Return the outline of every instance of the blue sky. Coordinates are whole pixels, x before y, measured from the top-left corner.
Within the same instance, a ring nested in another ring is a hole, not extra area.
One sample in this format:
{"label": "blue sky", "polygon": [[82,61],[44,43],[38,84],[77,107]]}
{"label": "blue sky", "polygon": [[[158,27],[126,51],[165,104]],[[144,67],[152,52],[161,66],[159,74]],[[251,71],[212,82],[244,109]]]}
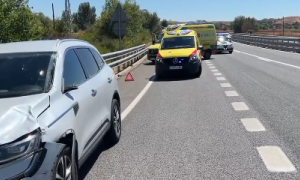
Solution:
{"label": "blue sky", "polygon": [[[142,9],[147,9],[152,12],[156,11],[161,19],[184,21],[192,21],[197,19],[211,21],[218,20],[229,21],[233,20],[235,16],[241,15],[250,16],[259,19],[275,17],[275,18],[279,18],[283,16],[300,16],[300,0],[252,0],[248,1],[244,0],[229,0],[225,1],[221,0],[187,0],[183,1],[177,0],[135,0],[140,5]],[[46,15],[51,17],[52,15],[51,3],[54,3],[55,11],[56,16],[60,16],[64,8],[64,0],[29,0],[29,4],[34,8],[33,10],[37,12],[42,12]],[[105,0],[89,0],[90,4],[96,7],[97,11],[97,15],[100,15]],[[84,0],[70,0],[72,12],[76,12],[80,3],[88,1]]]}

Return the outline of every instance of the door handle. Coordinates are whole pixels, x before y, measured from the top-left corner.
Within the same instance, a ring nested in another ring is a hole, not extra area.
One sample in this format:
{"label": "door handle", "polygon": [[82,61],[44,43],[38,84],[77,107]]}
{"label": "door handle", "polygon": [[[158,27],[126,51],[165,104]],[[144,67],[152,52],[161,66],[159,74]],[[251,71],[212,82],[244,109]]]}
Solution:
{"label": "door handle", "polygon": [[97,91],[92,89],[91,91],[93,92],[91,94],[94,98],[97,94]]}
{"label": "door handle", "polygon": [[108,78],[108,83],[111,83],[112,82],[112,78]]}

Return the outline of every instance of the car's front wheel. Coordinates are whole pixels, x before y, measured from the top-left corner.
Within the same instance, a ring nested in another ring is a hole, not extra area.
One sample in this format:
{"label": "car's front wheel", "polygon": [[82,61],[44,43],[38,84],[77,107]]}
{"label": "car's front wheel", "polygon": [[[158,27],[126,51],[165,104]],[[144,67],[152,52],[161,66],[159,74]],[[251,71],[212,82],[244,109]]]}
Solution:
{"label": "car's front wheel", "polygon": [[[67,146],[65,146],[65,147],[61,153],[58,157],[54,168],[52,172],[53,172],[52,179],[55,180],[78,180],[78,172],[77,165],[75,162],[75,168],[73,164],[73,166],[75,169],[72,168],[72,161],[71,148]],[[72,175],[73,173],[73,177]]]}
{"label": "car's front wheel", "polygon": [[111,111],[111,126],[110,130],[109,130],[104,138],[105,142],[109,144],[110,145],[114,145],[118,143],[120,139],[121,135],[121,117],[120,106],[117,100],[115,99],[112,100]]}

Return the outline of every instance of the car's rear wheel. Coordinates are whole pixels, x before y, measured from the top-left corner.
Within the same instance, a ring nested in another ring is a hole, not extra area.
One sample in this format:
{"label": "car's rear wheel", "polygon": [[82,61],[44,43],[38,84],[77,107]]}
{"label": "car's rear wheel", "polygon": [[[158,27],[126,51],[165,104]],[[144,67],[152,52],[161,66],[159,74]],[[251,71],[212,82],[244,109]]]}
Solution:
{"label": "car's rear wheel", "polygon": [[111,111],[111,127],[107,133],[104,138],[105,142],[110,145],[114,145],[118,143],[121,137],[121,118],[120,107],[119,102],[115,99],[112,100]]}
{"label": "car's rear wheel", "polygon": [[211,55],[211,51],[209,50],[208,49],[205,53],[204,59],[206,60],[210,59]]}

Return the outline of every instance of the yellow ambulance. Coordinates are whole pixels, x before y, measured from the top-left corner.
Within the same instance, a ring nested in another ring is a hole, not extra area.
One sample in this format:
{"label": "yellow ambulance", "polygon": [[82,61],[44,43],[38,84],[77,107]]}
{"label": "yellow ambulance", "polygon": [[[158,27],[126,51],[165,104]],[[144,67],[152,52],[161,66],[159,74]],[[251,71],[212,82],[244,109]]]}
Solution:
{"label": "yellow ambulance", "polygon": [[185,24],[179,26],[174,30],[186,30],[188,29],[193,30],[196,32],[199,39],[199,43],[203,46],[202,56],[203,54],[204,59],[210,59],[211,55],[216,53],[217,47],[217,39],[216,30],[214,24],[213,24],[209,22],[189,22]]}

